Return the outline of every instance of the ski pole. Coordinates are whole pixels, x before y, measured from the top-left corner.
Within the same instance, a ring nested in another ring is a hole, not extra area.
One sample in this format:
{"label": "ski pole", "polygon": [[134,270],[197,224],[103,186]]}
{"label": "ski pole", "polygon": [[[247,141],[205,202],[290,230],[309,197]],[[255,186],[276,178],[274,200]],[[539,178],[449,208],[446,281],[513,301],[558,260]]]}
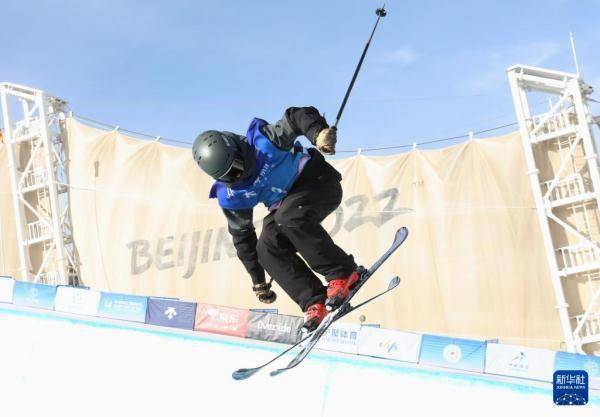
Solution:
{"label": "ski pole", "polygon": [[360,70],[370,44],[381,17],[385,17],[387,13],[385,10],[385,4],[381,7],[376,10],[377,19],[371,33],[369,38],[365,46],[348,88],[343,99],[342,103],[338,112],[334,123],[332,128],[336,129],[346,104],[355,82],[358,74]]}

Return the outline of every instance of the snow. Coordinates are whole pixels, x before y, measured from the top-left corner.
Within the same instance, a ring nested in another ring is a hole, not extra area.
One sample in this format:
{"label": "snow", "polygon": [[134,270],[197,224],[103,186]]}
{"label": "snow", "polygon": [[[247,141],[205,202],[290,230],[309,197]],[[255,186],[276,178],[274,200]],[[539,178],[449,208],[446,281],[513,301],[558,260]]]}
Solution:
{"label": "snow", "polygon": [[418,415],[505,416],[509,415],[578,416],[600,416],[600,394],[594,391],[588,405],[577,407],[558,407],[553,404],[551,384],[531,384],[524,381],[495,379],[487,376],[453,373],[448,371],[427,369],[414,365],[325,352],[315,352],[298,368],[274,378],[264,371],[245,381],[233,381],[230,373],[237,368],[254,366],[270,358],[286,346],[219,336],[47,312],[0,305],[0,416],[170,416],[191,414],[199,416],[329,416]]}

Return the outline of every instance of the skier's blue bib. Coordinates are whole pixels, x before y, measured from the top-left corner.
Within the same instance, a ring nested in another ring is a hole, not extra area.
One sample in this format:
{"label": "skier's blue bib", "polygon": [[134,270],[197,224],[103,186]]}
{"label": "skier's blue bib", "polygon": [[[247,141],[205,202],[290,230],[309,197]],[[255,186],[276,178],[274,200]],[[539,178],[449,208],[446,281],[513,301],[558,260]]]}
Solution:
{"label": "skier's blue bib", "polygon": [[283,199],[291,188],[298,174],[299,162],[303,155],[303,149],[299,142],[294,143],[294,151],[284,151],[276,147],[259,129],[268,123],[262,119],[254,118],[250,125],[247,134],[248,144],[255,150],[255,163],[254,174],[245,184],[230,188],[220,181],[216,181],[210,191],[210,198],[217,198],[220,206],[227,209],[246,209],[251,208],[261,203],[269,207]]}

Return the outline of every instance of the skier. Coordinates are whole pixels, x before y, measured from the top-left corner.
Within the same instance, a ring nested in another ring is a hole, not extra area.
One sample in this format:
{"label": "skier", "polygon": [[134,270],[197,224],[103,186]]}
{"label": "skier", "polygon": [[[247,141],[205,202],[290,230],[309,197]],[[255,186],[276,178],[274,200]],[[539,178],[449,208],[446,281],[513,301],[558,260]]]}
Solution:
{"label": "skier", "polygon": [[[226,131],[209,130],[199,134],[193,145],[193,157],[201,169],[216,180],[210,191],[210,198],[216,198],[228,221],[228,228],[239,258],[252,279],[252,289],[262,303],[275,302],[276,295],[265,279],[265,270],[299,306],[304,313],[303,331],[314,331],[329,311],[340,306],[359,277],[354,259],[335,244],[320,223],[339,206],[342,198],[341,174],[330,165],[319,151],[328,154],[335,154],[336,129],[330,127],[315,107],[291,107],[286,110],[281,120],[273,125],[259,118],[253,119],[245,137]],[[262,202],[270,211],[264,219],[262,231],[258,240],[253,225],[253,207]],[[317,148],[305,148],[295,139],[302,134]],[[313,271],[323,275],[328,284],[326,288]]]}

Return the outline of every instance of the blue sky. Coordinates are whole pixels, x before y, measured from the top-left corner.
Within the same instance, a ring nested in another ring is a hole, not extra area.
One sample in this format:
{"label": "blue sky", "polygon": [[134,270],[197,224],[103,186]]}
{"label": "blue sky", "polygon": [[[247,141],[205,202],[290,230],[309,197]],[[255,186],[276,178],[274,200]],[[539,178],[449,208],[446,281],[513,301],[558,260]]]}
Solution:
{"label": "blue sky", "polygon": [[[66,100],[76,113],[132,130],[191,142],[202,129],[219,129],[243,132],[254,115],[275,122],[287,106],[314,105],[333,120],[375,18],[374,11],[381,3],[373,0],[245,1],[124,1],[102,0],[70,1],[6,1],[2,1],[3,38],[0,79],[44,89]],[[339,149],[400,145],[462,134],[472,130],[481,130],[513,122],[515,118],[505,68],[517,63],[574,71],[567,34],[574,31],[583,77],[597,88],[596,98],[600,97],[600,0],[409,1],[387,1],[388,16],[382,20],[339,127]]]}

